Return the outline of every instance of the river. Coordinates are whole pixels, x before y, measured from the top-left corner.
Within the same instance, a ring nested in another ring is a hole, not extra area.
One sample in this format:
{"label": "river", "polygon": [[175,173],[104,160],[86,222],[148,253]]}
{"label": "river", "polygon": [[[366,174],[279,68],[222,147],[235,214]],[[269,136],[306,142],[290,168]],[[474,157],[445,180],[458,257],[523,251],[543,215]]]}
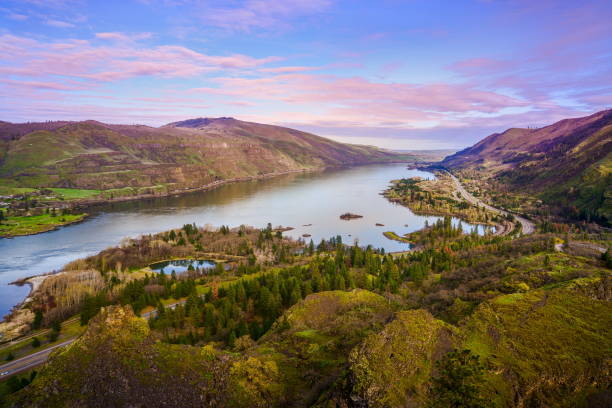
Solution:
{"label": "river", "polygon": [[[357,238],[360,244],[383,248],[387,251],[408,250],[408,245],[384,238],[383,231],[393,231],[401,235],[422,228],[427,219],[430,223],[439,218],[414,215],[408,208],[390,202],[380,195],[392,179],[418,176],[429,178],[432,174],[416,170],[407,170],[405,164],[372,165],[307,173],[295,173],[267,179],[233,183],[208,191],[192,193],[186,195],[104,205],[95,209],[86,221],[42,234],[0,240],[0,316],[7,314],[14,305],[22,301],[29,292],[29,286],[19,287],[8,283],[21,278],[57,270],[70,261],[96,253],[105,248],[119,244],[122,239],[182,226],[187,223],[237,226],[242,224],[263,227],[269,222],[274,226],[282,225],[296,228],[284,234],[297,238],[309,233],[315,242],[341,234],[344,243],[352,243]],[[364,217],[348,221],[340,220],[338,216],[348,211]],[[385,224],[377,228],[376,223]]]}

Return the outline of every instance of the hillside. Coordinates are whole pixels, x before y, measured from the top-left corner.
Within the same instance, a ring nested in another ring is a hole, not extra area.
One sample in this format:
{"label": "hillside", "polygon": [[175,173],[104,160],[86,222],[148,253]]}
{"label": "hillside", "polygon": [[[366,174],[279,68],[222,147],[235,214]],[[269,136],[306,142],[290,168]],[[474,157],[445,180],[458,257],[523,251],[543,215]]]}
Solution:
{"label": "hillside", "polygon": [[[596,408],[610,405],[611,288],[609,262],[581,245],[577,238],[592,239],[602,235],[575,234],[561,250],[555,245],[559,237],[552,234],[517,237],[462,234],[452,237],[443,225],[433,225],[433,247],[395,257],[369,247],[347,246],[334,239],[310,246],[273,234],[271,228],[260,230],[247,227],[211,230],[187,224],[183,228],[140,237],[67,265],[63,274],[48,279],[26,307],[42,311],[43,325],[78,314],[80,323],[88,328],[69,345],[54,352],[36,374],[22,373],[4,395],[0,386],[0,407],[168,407],[375,407],[379,408],[518,407]],[[215,269],[214,273],[196,269],[180,274],[149,275],[144,268],[154,260],[177,258],[200,259],[204,250],[232,260],[250,258],[251,262]],[[34,349],[28,340],[12,346],[17,357]],[[35,350],[52,344],[43,335]],[[5,359],[8,351],[0,349],[0,359]]]}
{"label": "hillside", "polygon": [[240,121],[232,118],[200,118],[170,124],[157,128],[140,125],[110,125],[94,121],[13,124],[0,122],[0,186],[15,187],[57,187],[99,190],[119,189],[130,187],[141,193],[164,192],[200,187],[216,181],[332,166],[348,165],[401,160],[406,157],[372,147],[342,144],[310,134],[287,128]]}
{"label": "hillside", "polygon": [[568,215],[609,224],[612,220],[612,119],[612,110],[607,110],[582,118],[566,119],[540,129],[525,129],[515,128],[491,135],[471,147],[445,158],[440,164],[444,167],[457,171],[466,170],[479,172],[483,174],[496,176],[500,182],[520,191],[536,195],[546,203],[558,208]]}

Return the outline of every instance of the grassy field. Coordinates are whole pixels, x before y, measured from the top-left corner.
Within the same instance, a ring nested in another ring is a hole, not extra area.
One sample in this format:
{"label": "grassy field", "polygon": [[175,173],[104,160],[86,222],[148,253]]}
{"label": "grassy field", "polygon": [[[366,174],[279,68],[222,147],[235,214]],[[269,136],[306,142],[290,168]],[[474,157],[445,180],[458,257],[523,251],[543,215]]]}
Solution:
{"label": "grassy field", "polygon": [[0,224],[0,236],[5,237],[28,235],[49,231],[59,226],[65,225],[80,221],[85,218],[88,214],[80,214],[74,215],[72,214],[51,216],[51,214],[41,214],[43,215],[27,216],[10,216]]}
{"label": "grassy field", "polygon": [[20,187],[0,186],[0,195],[15,195],[33,192],[37,190],[33,188]]}
{"label": "grassy field", "polygon": [[50,188],[57,196],[62,198],[66,200],[80,199],[91,198],[99,195],[102,191],[98,190],[74,189],[66,188]]}
{"label": "grassy field", "polygon": [[[44,188],[50,190],[51,190],[56,197],[65,200],[69,200],[91,198],[100,195],[102,191],[93,189],[84,189],[62,188]],[[33,193],[39,190],[35,188],[19,187],[14,187],[6,185],[0,185],[0,195],[15,195]]]}

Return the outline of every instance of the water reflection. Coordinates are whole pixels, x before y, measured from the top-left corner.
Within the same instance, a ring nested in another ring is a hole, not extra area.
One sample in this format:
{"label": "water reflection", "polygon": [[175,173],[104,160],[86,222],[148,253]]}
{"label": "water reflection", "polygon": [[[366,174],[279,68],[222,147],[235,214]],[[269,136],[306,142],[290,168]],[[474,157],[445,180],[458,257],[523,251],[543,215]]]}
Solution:
{"label": "water reflection", "polygon": [[[28,287],[6,286],[9,282],[25,277],[60,269],[63,265],[75,259],[96,253],[110,246],[119,244],[122,239],[178,227],[188,223],[237,226],[242,224],[263,227],[269,222],[276,226],[281,225],[295,227],[284,235],[299,238],[308,234],[315,242],[341,234],[343,242],[350,243],[357,239],[361,245],[372,245],[390,251],[407,250],[407,244],[389,240],[383,236],[383,231],[393,231],[401,235],[422,228],[425,221],[434,222],[438,217],[417,216],[405,207],[389,202],[380,194],[388,185],[390,180],[412,176],[431,177],[430,173],[408,169],[402,164],[364,166],[310,173],[296,173],[272,178],[225,185],[211,191],[192,193],[185,195],[103,205],[94,209],[93,216],[84,222],[39,235],[0,240],[0,315],[6,314],[13,305],[21,301],[28,292]],[[360,214],[363,218],[344,221],[338,217],[345,212]],[[463,222],[466,229],[471,227]]]}
{"label": "water reflection", "polygon": [[160,273],[170,274],[174,272],[178,274],[189,271],[203,271],[203,270],[215,268],[216,264],[214,261],[208,260],[200,260],[184,259],[182,260],[172,260],[155,263],[149,266],[152,271]]}

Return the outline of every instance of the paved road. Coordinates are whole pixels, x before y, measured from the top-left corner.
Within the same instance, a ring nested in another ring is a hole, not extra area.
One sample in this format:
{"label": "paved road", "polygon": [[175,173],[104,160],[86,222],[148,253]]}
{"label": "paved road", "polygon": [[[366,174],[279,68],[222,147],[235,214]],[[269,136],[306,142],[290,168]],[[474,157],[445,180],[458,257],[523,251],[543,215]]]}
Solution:
{"label": "paved road", "polygon": [[[51,352],[58,348],[72,343],[77,338],[72,338],[54,346],[15,360],[0,366],[0,380],[4,379],[42,364],[46,362]],[[140,316],[149,319],[155,317],[157,314],[157,310],[153,310],[143,314]],[[166,306],[166,308],[172,309],[176,308],[177,305],[185,303],[185,301],[181,301]]]}
{"label": "paved road", "polygon": [[[506,215],[510,214],[507,211],[493,207],[485,203],[471,194],[465,189],[457,178],[449,172],[447,172],[450,176],[454,182],[457,190],[462,195],[464,199],[474,205],[481,206],[495,213]],[[535,225],[530,221],[522,217],[512,214],[517,221],[522,225],[522,234],[532,234],[535,230]]]}
{"label": "paved road", "polygon": [[48,348],[10,362],[0,366],[0,379],[3,379],[27,370],[36,366],[43,364],[48,358],[51,353],[56,349],[67,345],[73,342],[75,339],[73,338]]}
{"label": "paved road", "polygon": [[604,254],[608,249],[609,248],[605,247],[592,243],[588,242],[582,242],[570,241],[570,247],[580,247],[590,249],[598,252],[602,254]]}
{"label": "paved road", "polygon": [[[44,329],[33,333],[25,337],[20,337],[7,342],[0,345],[0,351],[4,349],[12,346],[16,344],[16,343],[20,343],[34,338],[35,337],[41,337],[48,333],[52,331],[52,329]],[[75,317],[62,322],[62,327],[79,319],[79,317]]]}

